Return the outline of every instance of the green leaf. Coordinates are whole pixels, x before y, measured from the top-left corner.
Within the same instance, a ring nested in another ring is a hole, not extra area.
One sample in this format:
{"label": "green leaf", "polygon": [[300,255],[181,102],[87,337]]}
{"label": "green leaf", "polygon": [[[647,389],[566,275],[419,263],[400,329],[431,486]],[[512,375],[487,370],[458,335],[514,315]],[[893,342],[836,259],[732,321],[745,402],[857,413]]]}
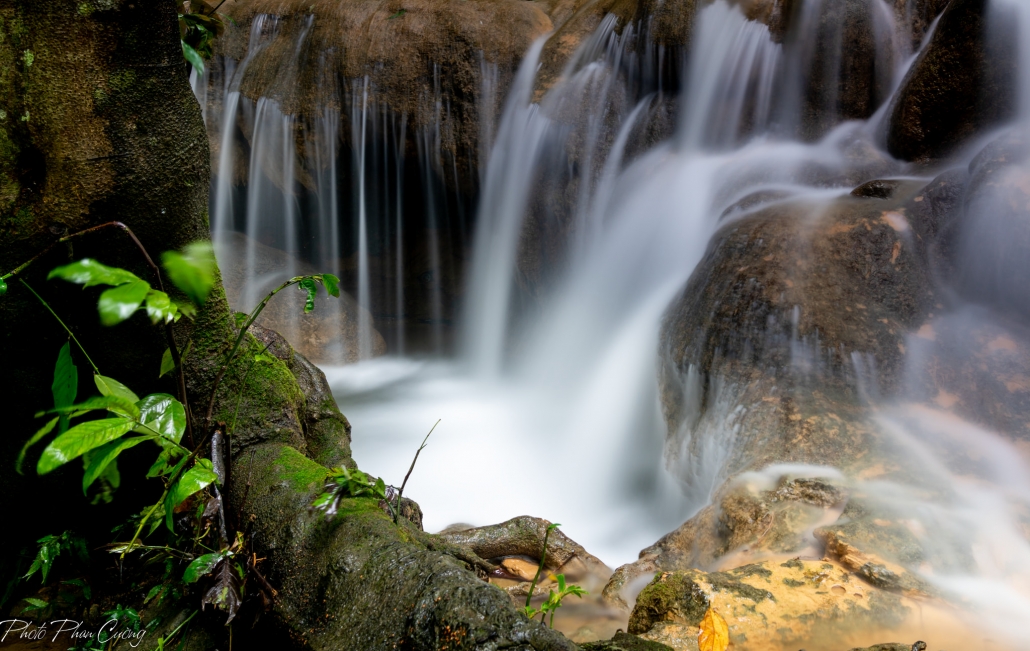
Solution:
{"label": "green leaf", "polygon": [[[70,342],[66,342],[60,350],[55,366],[52,387],[52,393],[55,407],[65,407],[74,403],[77,393],[77,385],[78,373],[70,352]],[[67,421],[65,420],[60,432],[67,428]]]}
{"label": "green leaf", "polygon": [[171,395],[162,393],[148,395],[137,403],[140,411],[139,422],[147,426],[133,428],[136,433],[156,433],[178,444],[186,428],[186,414],[183,405]]}
{"label": "green leaf", "polygon": [[97,374],[93,378],[98,389],[103,396],[116,396],[134,404],[139,402],[139,397],[124,385],[114,379]]}
{"label": "green leaf", "polygon": [[22,599],[32,606],[24,609],[25,613],[26,612],[43,609],[49,606],[49,602],[36,598],[29,597]]}
{"label": "green leaf", "polygon": [[406,14],[407,13],[406,9],[401,9],[387,18],[390,20],[398,18]]}
{"label": "green leaf", "polygon": [[59,421],[58,416],[49,421],[26,442],[19,453],[16,462],[16,471],[22,475],[22,467],[27,451],[53,430]]}
{"label": "green leaf", "polygon": [[198,75],[202,75],[204,72],[204,63],[200,54],[192,47],[182,40],[181,44],[184,58],[194,67]]}
{"label": "green leaf", "polygon": [[[162,254],[162,263],[170,280],[197,305],[204,304],[214,284],[216,265],[212,244],[208,241],[199,241],[187,245],[181,252],[169,251]],[[203,67],[202,61],[198,70],[202,73]]]}
{"label": "green leaf", "polygon": [[140,413],[139,408],[133,403],[120,396],[93,396],[83,402],[49,410],[44,413],[57,413],[61,415],[66,415],[71,418],[76,418],[96,410],[107,410],[122,416],[135,419],[139,417]]}
{"label": "green leaf", "polygon": [[109,464],[123,451],[151,439],[148,437],[133,437],[129,438],[120,438],[102,446],[93,453],[90,463],[84,473],[82,485],[83,493],[86,494],[88,487],[98,478],[103,475]]}
{"label": "green leaf", "polygon": [[222,552],[205,554],[194,559],[186,569],[183,576],[183,582],[188,584],[193,583],[211,572],[214,568],[227,554]]}
{"label": "green leaf", "polygon": [[[175,301],[176,307],[180,316],[185,316],[191,319],[196,316],[197,312],[196,307],[192,303]],[[184,353],[183,357],[185,357]]]}
{"label": "green leaf", "polygon": [[166,348],[162,356],[159,377],[162,377],[175,369],[175,364],[170,348]]}
{"label": "green leaf", "polygon": [[177,306],[174,304],[166,293],[151,289],[147,294],[145,300],[147,313],[153,324],[162,323],[168,323],[173,322],[177,319],[179,314]]}
{"label": "green leaf", "polygon": [[8,287],[6,281],[2,278],[0,278],[0,296],[3,296],[7,291]]}
{"label": "green leaf", "polygon": [[162,584],[158,584],[153,586],[146,596],[144,600],[144,604],[146,604],[159,594],[165,586]]}
{"label": "green leaf", "polygon": [[98,305],[101,323],[106,326],[113,326],[129,318],[139,308],[151,290],[150,286],[147,282],[137,279],[137,280],[106,290],[101,294]]}
{"label": "green leaf", "polygon": [[166,516],[166,524],[170,531],[173,530],[172,519],[174,508],[191,496],[217,480],[217,476],[211,469],[211,461],[204,459],[200,459],[195,466],[190,469],[171,487],[165,500]]}
{"label": "green leaf", "polygon": [[171,455],[171,451],[166,449],[161,452],[148,471],[146,476],[148,479],[160,476],[166,473],[170,467],[169,462]]}
{"label": "green leaf", "polygon": [[322,274],[322,281],[328,293],[332,296],[337,298],[340,296],[339,283],[339,278],[331,274]]}
{"label": "green leaf", "polygon": [[73,427],[53,440],[43,452],[37,465],[38,474],[43,475],[95,448],[99,447],[131,431],[135,422],[127,418],[109,418],[82,423]]}
{"label": "green leaf", "polygon": [[109,267],[87,257],[86,259],[53,269],[48,275],[48,280],[56,277],[77,284],[81,284],[87,287],[98,285],[105,285],[116,286],[141,280],[134,274],[119,268]]}
{"label": "green leaf", "polygon": [[307,292],[304,313],[309,313],[313,311],[315,303],[315,299],[317,291],[317,286],[315,280],[311,277],[303,277],[298,284],[298,285],[301,290]]}
{"label": "green leaf", "polygon": [[[70,342],[66,342],[61,349],[55,367],[52,388],[52,392],[55,407],[64,407],[74,402],[77,392],[78,370],[73,361],[70,351]],[[62,416],[58,422],[57,433],[62,433],[68,429],[71,419],[67,416]]]}

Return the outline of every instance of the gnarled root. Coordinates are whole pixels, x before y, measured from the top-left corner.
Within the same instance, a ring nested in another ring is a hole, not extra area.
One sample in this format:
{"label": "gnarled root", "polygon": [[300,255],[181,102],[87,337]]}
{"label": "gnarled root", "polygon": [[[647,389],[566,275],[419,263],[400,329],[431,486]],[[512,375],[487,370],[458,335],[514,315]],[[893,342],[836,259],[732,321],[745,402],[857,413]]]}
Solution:
{"label": "gnarled root", "polygon": [[[535,559],[539,562],[549,521],[531,516],[519,516],[503,523],[461,530],[449,530],[437,535],[441,539],[469,549],[483,559],[495,559],[514,556],[523,556]],[[547,548],[543,566],[550,570],[560,570],[577,577],[594,577],[604,582],[612,572],[605,564],[559,530],[553,530],[547,540]],[[525,586],[517,585],[507,590],[513,594],[528,594],[528,581]],[[538,586],[536,593],[542,589]]]}

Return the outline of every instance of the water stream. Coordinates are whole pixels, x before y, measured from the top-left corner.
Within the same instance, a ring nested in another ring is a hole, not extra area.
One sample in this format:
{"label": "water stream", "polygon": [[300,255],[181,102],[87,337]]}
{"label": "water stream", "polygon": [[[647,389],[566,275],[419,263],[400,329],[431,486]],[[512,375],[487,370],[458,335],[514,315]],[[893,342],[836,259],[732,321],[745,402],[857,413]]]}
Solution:
{"label": "water stream", "polygon": [[[371,359],[371,319],[358,323],[358,364],[322,364],[340,406],[354,427],[353,454],[366,471],[399,483],[424,432],[442,419],[405,492],[421,503],[430,532],[456,522],[488,524],[526,513],[548,518],[612,567],[635,560],[638,552],[706,506],[726,476],[742,405],[735,387],[722,388],[703,416],[670,435],[660,409],[657,383],[660,319],[703,256],[712,233],[744,212],[785,200],[807,203],[814,217],[830,202],[849,193],[871,158],[880,174],[912,180],[910,168],[883,153],[881,122],[890,97],[915,59],[910,28],[879,0],[867,3],[876,43],[877,111],[866,121],[847,121],[832,96],[822,97],[825,128],[817,137],[798,138],[814,66],[824,78],[839,75],[848,47],[819,19],[829,0],[806,0],[793,36],[778,43],[767,28],[722,0],[700,9],[678,101],[678,121],[655,146],[640,145],[675,97],[653,80],[662,78],[640,54],[646,25],[619,25],[610,15],[569,61],[562,80],[538,102],[532,101],[543,40],[528,51],[498,116],[482,111],[476,214],[448,192],[448,181],[466,175],[433,128],[419,128],[414,162],[403,144],[412,133],[406,117],[369,101],[369,78],[351,80],[338,105],[319,108],[320,119],[299,124],[270,97],[253,102],[238,93],[240,72],[275,30],[256,20],[248,58],[221,66],[219,119],[223,135],[213,201],[215,235],[237,230],[346,278],[351,261],[352,293],[389,342],[388,355]],[[856,482],[919,527],[944,531],[934,557],[955,560],[927,570],[926,577],[991,611],[1000,636],[1030,642],[1018,623],[1030,614],[1030,550],[1014,512],[1030,505],[1030,477],[1025,454],[1004,435],[953,416],[939,396],[925,395],[926,360],[947,351],[957,369],[974,353],[962,346],[987,331],[1001,342],[1023,339],[1023,326],[959,298],[934,321],[932,337],[922,330],[909,336],[905,389],[895,396],[877,393],[875,366],[859,354],[848,371],[897,449],[936,482],[954,487],[949,500],[930,500],[914,486],[885,482]],[[517,275],[529,219],[563,223],[562,262],[547,268],[542,280]],[[1018,17],[1021,39],[1021,116],[1030,125],[1030,6],[1019,0],[997,0]],[[245,198],[233,186],[236,122],[245,123],[250,151]],[[448,262],[470,250],[463,303],[448,304]],[[402,316],[413,309],[405,276],[413,263],[427,279],[420,296],[422,331]],[[797,340],[792,361],[800,371],[818,376],[819,343]],[[1026,291],[997,280],[1010,269],[979,272],[974,254],[968,271],[1001,293]],[[1005,239],[1012,224],[984,224],[978,252]],[[480,101],[492,106],[499,81],[485,62]],[[578,174],[575,191],[555,200],[552,182]],[[351,130],[349,156],[339,156],[341,109]],[[247,290],[251,300],[278,278],[254,278]],[[971,563],[947,551],[958,540],[975,551]],[[829,59],[812,51],[818,39],[831,43]],[[953,460],[964,455],[980,459],[974,471]],[[450,110],[445,96],[434,99],[438,117]],[[682,378],[688,405],[697,378]],[[527,282],[536,300],[524,302]],[[760,202],[738,207],[750,195]]]}

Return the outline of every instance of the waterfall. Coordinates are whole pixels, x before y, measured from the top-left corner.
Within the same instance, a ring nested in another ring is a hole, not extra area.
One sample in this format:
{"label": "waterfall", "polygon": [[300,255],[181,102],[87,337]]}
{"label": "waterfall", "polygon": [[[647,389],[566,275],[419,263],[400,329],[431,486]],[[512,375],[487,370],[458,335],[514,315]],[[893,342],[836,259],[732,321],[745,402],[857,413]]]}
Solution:
{"label": "waterfall", "polygon": [[[462,292],[460,274],[472,225],[470,218],[478,179],[474,158],[458,146],[450,124],[456,121],[441,83],[419,98],[418,124],[406,110],[392,107],[369,75],[341,81],[330,68],[332,53],[311,54],[307,45],[315,17],[292,22],[261,14],[252,20],[245,54],[239,61],[225,55],[210,62],[204,76],[193,82],[212,136],[214,165],[211,202],[212,230],[233,308],[248,311],[271,287],[296,274],[328,272],[341,277],[345,300],[317,302],[314,317],[283,310],[269,324],[284,331],[308,355],[323,363],[341,363],[369,358],[386,352],[441,356],[450,346]],[[482,131],[490,134],[499,73],[495,65],[483,60]]]}
{"label": "waterfall", "polygon": [[[341,301],[334,332],[353,329],[354,337],[335,336],[321,363],[354,430],[353,451],[363,468],[396,484],[427,427],[443,419],[406,490],[422,504],[427,531],[458,522],[485,524],[528,513],[562,522],[567,533],[611,565],[621,564],[710,504],[722,485],[741,471],[742,451],[766,434],[746,429],[765,398],[822,391],[832,381],[876,427],[900,467],[919,470],[884,478],[847,480],[851,489],[889,506],[916,530],[939,526],[941,535],[925,542],[928,554],[944,559],[922,578],[1005,614],[990,621],[1016,640],[1026,640],[1002,620],[1026,618],[1030,602],[1013,584],[1030,581],[1030,550],[1010,511],[1028,508],[1030,473],[1006,429],[1021,431],[1017,422],[989,428],[948,409],[965,386],[937,393],[951,375],[1021,341],[1027,313],[1024,228],[995,190],[964,197],[965,225],[952,227],[954,268],[938,272],[927,326],[903,338],[901,368],[889,369],[859,344],[834,346],[825,332],[805,330],[801,305],[768,315],[767,331],[740,345],[750,352],[765,346],[782,352],[769,396],[752,396],[753,385],[723,370],[720,349],[708,370],[695,363],[669,372],[675,351],[662,347],[661,324],[719,236],[773,211],[801,232],[833,218],[833,208],[862,201],[851,191],[874,179],[917,189],[939,170],[897,161],[883,150],[888,109],[937,25],[911,2],[802,0],[785,32],[747,17],[738,3],[716,0],[697,9],[688,52],[665,47],[651,37],[652,21],[622,23],[614,14],[603,17],[553,79],[537,76],[549,57],[546,36],[531,46],[513,77],[480,54],[475,151],[456,146],[455,125],[466,118],[442,83],[446,70],[429,61],[416,111],[386,102],[373,70],[311,90],[286,74],[257,95],[245,82],[271,42],[298,54],[307,31],[265,16],[253,22],[244,58],[218,60],[195,86],[219,145],[212,203],[213,229],[220,241],[243,243],[244,304],[254,301],[272,282],[315,268],[339,274],[353,301]],[[1019,33],[1020,115],[1030,125],[1030,4],[1019,0],[993,0]],[[868,217],[904,234],[894,255],[910,255],[917,236],[905,213],[880,213]],[[985,375],[976,385],[1004,397],[1023,377]],[[978,173],[972,150],[939,164]],[[758,292],[754,279],[742,276],[734,292]],[[271,269],[261,261],[273,249],[285,262]],[[980,556],[957,562],[965,546]],[[671,88],[669,68],[682,75]],[[822,468],[843,482],[844,471]]]}

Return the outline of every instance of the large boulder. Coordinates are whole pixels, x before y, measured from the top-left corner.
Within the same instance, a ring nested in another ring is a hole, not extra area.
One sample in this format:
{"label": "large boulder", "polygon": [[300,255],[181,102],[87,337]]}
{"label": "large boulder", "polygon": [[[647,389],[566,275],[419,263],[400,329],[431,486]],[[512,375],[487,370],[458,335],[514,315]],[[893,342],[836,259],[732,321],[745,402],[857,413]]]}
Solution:
{"label": "large boulder", "polygon": [[[732,222],[716,234],[685,289],[668,310],[660,333],[664,355],[660,384],[663,408],[670,432],[684,434],[721,406],[720,399],[739,393],[734,403],[748,406],[727,467],[734,473],[774,462],[805,462],[846,468],[864,456],[870,441],[854,412],[859,406],[859,391],[881,391],[895,386],[902,371],[906,332],[918,326],[936,304],[924,242],[909,217],[928,201],[919,183],[901,184],[889,199],[848,196],[823,205],[779,204]],[[696,391],[684,384],[691,376],[699,378]]]}
{"label": "large boulder", "polygon": [[987,11],[993,5],[985,0],[953,0],[944,11],[927,47],[910,69],[894,98],[887,127],[887,147],[891,154],[904,160],[926,160],[943,158],[972,136],[1012,115],[1016,96],[1014,85],[1017,57],[1014,50],[1015,41],[1011,23],[1000,9]]}

